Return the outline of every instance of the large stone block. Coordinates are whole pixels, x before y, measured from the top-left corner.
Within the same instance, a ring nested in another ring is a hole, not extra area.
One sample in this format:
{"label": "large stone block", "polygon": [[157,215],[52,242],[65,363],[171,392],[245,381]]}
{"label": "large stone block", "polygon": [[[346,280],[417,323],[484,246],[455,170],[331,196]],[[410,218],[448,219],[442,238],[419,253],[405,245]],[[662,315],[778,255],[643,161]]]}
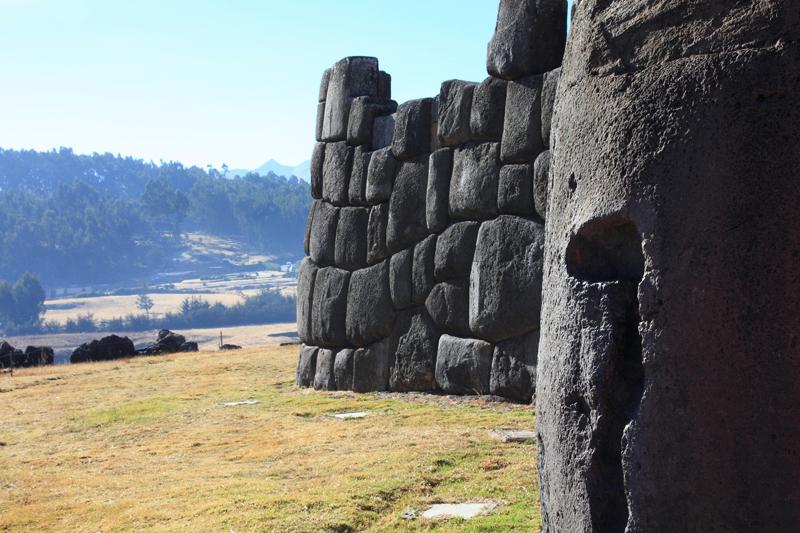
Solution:
{"label": "large stone block", "polygon": [[372,152],[368,151],[364,146],[359,146],[354,149],[352,167],[348,187],[348,198],[350,205],[359,206],[363,206],[368,204],[366,200],[366,191],[368,168],[371,160]]}
{"label": "large stone block", "polygon": [[542,103],[542,76],[537,75],[515,81],[508,84],[500,158],[505,163],[531,163],[545,148],[542,138],[542,125],[541,121]]}
{"label": "large stone block", "polygon": [[315,140],[319,142],[323,141],[323,132],[326,106],[324,102],[320,102],[317,106],[317,110],[315,132]]}
{"label": "large stone block", "polygon": [[548,148],[551,146],[551,128],[554,109],[557,87],[560,77],[561,69],[559,68],[544,74],[543,78],[542,95],[542,111],[541,115],[542,133],[542,139],[545,147]]}
{"label": "large stone block", "polygon": [[326,267],[318,270],[315,280],[312,304],[312,331],[315,344],[325,347],[340,347],[346,345],[346,319],[347,301],[350,273],[334,267]]}
{"label": "large stone block", "polygon": [[321,200],[314,200],[310,206],[305,229],[304,238],[304,253],[309,256],[310,252],[311,232],[312,232],[314,215],[314,214]]}
{"label": "large stone block", "polygon": [[485,143],[476,145],[469,145],[455,149],[453,168],[449,196],[450,214],[452,218],[464,220],[474,219],[478,220],[493,218],[497,213],[497,193],[500,165],[499,158],[500,146],[496,143]]}
{"label": "large stone block", "polygon": [[337,390],[352,390],[353,386],[353,367],[355,352],[353,349],[343,349],[338,352],[335,357],[334,368],[335,381]]}
{"label": "large stone block", "polygon": [[319,93],[318,102],[323,102],[327,99],[327,95],[331,74],[332,69],[326,69],[323,73],[320,85]]}
{"label": "large stone block", "polygon": [[314,199],[322,199],[323,189],[323,181],[324,159],[326,143],[316,143],[313,150],[310,166],[311,194]]}
{"label": "large stone block", "polygon": [[490,393],[524,403],[532,402],[535,392],[536,369],[539,335],[540,331],[536,330],[522,336],[513,338],[499,343],[495,346],[490,377]]}
{"label": "large stone block", "polygon": [[449,222],[449,193],[453,162],[453,149],[445,148],[436,151],[431,154],[430,158],[426,198],[426,220],[428,231],[432,233],[439,233],[445,230]]}
{"label": "large stone block", "polygon": [[335,380],[334,367],[336,352],[329,349],[320,349],[317,353],[316,369],[313,386],[315,390],[336,390],[336,384]]}
{"label": "large stone block", "polygon": [[453,335],[467,337],[471,334],[468,321],[469,297],[468,278],[456,280],[435,285],[426,300],[426,307],[434,322],[441,331]]}
{"label": "large stone block", "polygon": [[397,109],[397,103],[390,100],[383,100],[378,98],[363,96],[355,99],[352,104],[349,119],[347,140],[349,145],[356,146],[363,145],[372,146],[374,126],[374,122],[377,117],[389,115],[393,114]]}
{"label": "large stone block", "polygon": [[439,236],[436,243],[434,266],[435,280],[442,281],[469,276],[474,255],[478,232],[480,227],[480,222],[460,222],[452,225]]}
{"label": "large stone block", "polygon": [[437,389],[435,374],[436,357],[440,335],[424,307],[418,307],[403,313],[398,318],[394,334],[396,344],[395,359],[390,380],[390,389],[394,391],[433,391]]}
{"label": "large stone block", "polygon": [[309,250],[310,257],[317,265],[324,266],[328,266],[334,264],[335,260],[335,248],[336,232],[339,216],[339,208],[333,206],[326,202],[320,202],[315,206],[310,235]]}
{"label": "large stone block", "polygon": [[432,121],[431,110],[432,98],[407,101],[400,105],[395,116],[394,136],[392,143],[392,151],[396,158],[403,160],[411,160],[430,151],[431,143],[431,127]]}
{"label": "large stone block", "polygon": [[447,335],[442,335],[439,341],[435,373],[437,383],[442,390],[451,394],[488,394],[493,348],[491,344],[481,340],[459,338]]}
{"label": "large stone block", "polygon": [[505,111],[505,104],[507,88],[507,82],[490,77],[475,87],[472,101],[470,124],[472,138],[476,141],[500,141],[502,136]]}
{"label": "large stone block", "polygon": [[434,266],[437,235],[432,235],[427,238],[416,245],[413,252],[412,279],[412,301],[416,304],[423,304],[431,290],[435,282],[434,273]]}
{"label": "large stone block", "polygon": [[402,162],[399,167],[389,205],[389,214],[387,228],[387,245],[390,252],[394,253],[412,245],[428,235],[426,220],[426,202],[429,156],[422,156],[414,160]]}
{"label": "large stone block", "polygon": [[542,266],[544,250],[544,229],[541,224],[514,216],[503,215],[492,221],[484,222],[479,230],[474,259],[470,276],[470,303],[469,307],[470,327],[475,336],[494,342],[521,335],[538,327],[540,315],[542,284]]}
{"label": "large stone block", "polygon": [[567,31],[567,0],[501,0],[495,33],[488,46],[487,71],[493,76],[505,79],[516,79],[533,74],[540,74],[560,66],[563,58]]}
{"label": "large stone block", "polygon": [[534,214],[533,165],[528,164],[506,165],[501,168],[498,191],[498,209],[501,214],[509,214],[525,216]]}
{"label": "large stone block", "polygon": [[366,266],[367,246],[367,231],[369,215],[369,209],[361,207],[347,207],[341,208],[337,228],[335,246],[335,264],[340,268],[352,271]]}
{"label": "large stone block", "polygon": [[377,391],[385,391],[388,387],[390,367],[390,360],[389,339],[386,338],[367,347],[357,349],[354,354],[353,375],[353,391],[361,393]]}
{"label": "large stone block", "polygon": [[369,163],[366,188],[366,201],[372,204],[386,202],[390,200],[398,163],[392,154],[390,148],[384,148],[373,152]]}
{"label": "large stone block", "polygon": [[369,217],[367,229],[367,263],[371,265],[383,260],[389,256],[386,240],[387,228],[389,212],[389,203],[383,203],[371,207],[369,211]]}
{"label": "large stone block", "polygon": [[391,148],[396,124],[396,113],[391,115],[376,117],[373,124],[373,131],[372,148],[376,150],[384,148]]}
{"label": "large stone block", "polygon": [[307,256],[301,263],[298,274],[297,297],[297,322],[298,336],[302,342],[311,342],[313,337],[312,322],[313,297],[315,280],[318,268]]}
{"label": "large stone block", "polygon": [[347,205],[348,201],[349,177],[352,169],[353,153],[353,148],[348,146],[346,142],[331,143],[326,146],[324,163],[323,168],[323,190],[322,195],[323,199],[335,205],[340,206]]}
{"label": "large stone block", "polygon": [[470,138],[470,119],[473,95],[475,84],[459,80],[449,80],[442,84],[437,102],[438,118],[438,138],[442,146],[455,146],[468,142]]}
{"label": "large stone block", "polygon": [[389,287],[389,261],[385,260],[377,265],[354,272],[351,277],[349,285],[346,325],[349,344],[357,346],[366,346],[391,334],[395,313]]}
{"label": "large stone block", "polygon": [[350,57],[337,62],[331,70],[327,91],[322,132],[322,140],[333,142],[346,140],[348,129],[348,123],[352,102],[355,97],[364,96],[378,97],[378,62],[376,58],[360,57]]}
{"label": "large stone block", "polygon": [[296,385],[300,387],[313,387],[315,378],[318,348],[314,346],[309,346],[304,344],[301,348],[298,365],[296,373]]}
{"label": "large stone block", "polygon": [[544,220],[546,219],[548,198],[548,187],[551,165],[551,152],[548,150],[539,155],[534,166],[534,183],[533,188],[535,211]]}
{"label": "large stone block", "polygon": [[378,88],[378,98],[386,100],[390,100],[392,95],[392,80],[391,75],[384,71],[379,71]]}
{"label": "large stone block", "polygon": [[390,292],[395,308],[399,310],[411,307],[413,303],[412,290],[413,249],[406,249],[392,256],[390,262]]}

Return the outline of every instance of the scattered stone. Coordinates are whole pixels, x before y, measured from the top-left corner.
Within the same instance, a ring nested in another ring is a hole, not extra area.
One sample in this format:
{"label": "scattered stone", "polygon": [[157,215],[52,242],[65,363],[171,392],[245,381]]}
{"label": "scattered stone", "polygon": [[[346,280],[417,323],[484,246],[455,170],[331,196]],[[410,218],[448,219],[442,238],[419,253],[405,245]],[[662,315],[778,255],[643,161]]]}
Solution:
{"label": "scattered stone", "polygon": [[498,428],[489,432],[491,437],[504,443],[522,443],[533,442],[536,437],[535,431],[525,430],[518,430],[512,429]]}
{"label": "scattered stone", "polygon": [[334,419],[345,420],[362,419],[368,416],[369,413],[365,412],[351,412],[349,413],[340,413],[332,415]]}
{"label": "scattered stone", "polygon": [[250,406],[259,404],[260,402],[256,400],[246,400],[248,401],[227,402],[222,405],[228,407],[235,406]]}
{"label": "scattered stone", "polygon": [[496,503],[463,503],[461,504],[435,504],[422,513],[421,517],[427,519],[439,519],[454,518],[471,519],[483,515],[488,514],[498,507]]}
{"label": "scattered stone", "polygon": [[220,351],[230,351],[241,350],[243,346],[227,343],[229,344],[222,344],[219,348]]}
{"label": "scattered stone", "polygon": [[136,350],[132,341],[127,337],[122,337],[115,335],[111,335],[81,345],[72,352],[69,362],[74,363],[104,361],[132,357],[136,354]]}

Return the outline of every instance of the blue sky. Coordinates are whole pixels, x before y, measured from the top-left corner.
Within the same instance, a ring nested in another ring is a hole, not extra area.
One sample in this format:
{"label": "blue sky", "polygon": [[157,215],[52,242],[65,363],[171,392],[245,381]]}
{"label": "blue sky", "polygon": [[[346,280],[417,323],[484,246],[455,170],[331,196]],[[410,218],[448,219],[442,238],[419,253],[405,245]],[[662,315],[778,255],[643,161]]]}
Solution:
{"label": "blue sky", "polygon": [[346,55],[373,55],[380,59],[382,68],[393,75],[394,98],[399,101],[437,94],[440,82],[452,78],[479,80],[485,77],[485,49],[494,27],[498,2],[494,0],[259,0],[0,0],[0,147],[46,149],[67,145],[82,153],[110,151],[155,160],[176,160],[191,164],[254,168],[271,157],[290,165],[309,158],[312,146],[319,79],[323,70]]}

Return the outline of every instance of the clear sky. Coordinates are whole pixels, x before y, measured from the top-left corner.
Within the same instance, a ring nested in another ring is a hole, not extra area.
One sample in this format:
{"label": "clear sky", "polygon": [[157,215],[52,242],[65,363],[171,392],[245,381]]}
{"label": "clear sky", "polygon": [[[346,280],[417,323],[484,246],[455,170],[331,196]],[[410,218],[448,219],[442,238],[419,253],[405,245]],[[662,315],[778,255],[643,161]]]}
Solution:
{"label": "clear sky", "polygon": [[285,164],[297,164],[311,156],[319,80],[324,69],[346,55],[373,55],[393,77],[393,96],[398,102],[437,94],[441,81],[456,78],[478,81],[485,78],[485,51],[495,25],[498,0],[0,0],[0,147],[46,150],[66,145],[81,153],[109,151],[151,160],[176,160],[189,164],[255,168],[271,157]]}

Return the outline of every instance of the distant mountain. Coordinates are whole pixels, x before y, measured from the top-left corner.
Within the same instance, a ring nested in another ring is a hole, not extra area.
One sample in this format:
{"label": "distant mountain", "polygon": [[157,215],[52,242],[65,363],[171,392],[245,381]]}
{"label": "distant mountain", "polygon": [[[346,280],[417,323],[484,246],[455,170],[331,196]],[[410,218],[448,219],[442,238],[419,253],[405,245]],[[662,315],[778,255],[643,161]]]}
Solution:
{"label": "distant mountain", "polygon": [[250,172],[254,172],[260,175],[267,175],[271,172],[279,176],[289,177],[293,175],[307,182],[310,182],[310,161],[306,161],[296,166],[292,166],[284,165],[272,159],[255,169],[250,170],[246,169],[230,169],[228,175],[230,177],[243,176]]}

